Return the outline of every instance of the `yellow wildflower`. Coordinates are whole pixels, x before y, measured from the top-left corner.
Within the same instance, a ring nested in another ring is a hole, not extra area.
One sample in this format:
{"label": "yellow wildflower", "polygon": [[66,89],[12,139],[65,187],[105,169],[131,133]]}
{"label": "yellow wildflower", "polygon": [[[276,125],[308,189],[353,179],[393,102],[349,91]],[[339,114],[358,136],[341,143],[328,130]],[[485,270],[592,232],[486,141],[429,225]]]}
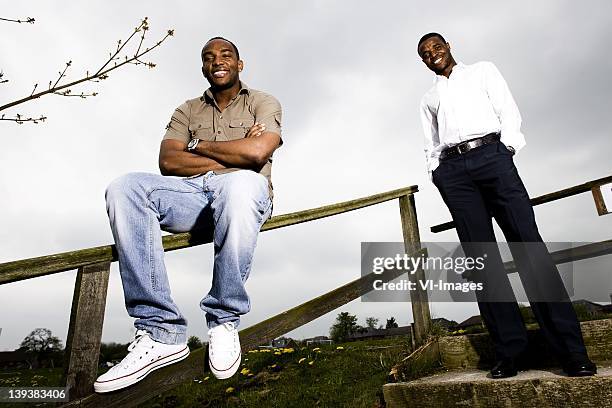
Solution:
{"label": "yellow wildflower", "polygon": [[225,392],[228,393],[228,394],[233,392],[234,390],[234,388],[232,387],[228,387]]}
{"label": "yellow wildflower", "polygon": [[298,364],[300,364],[306,360],[306,358],[301,358],[300,360],[299,358]]}

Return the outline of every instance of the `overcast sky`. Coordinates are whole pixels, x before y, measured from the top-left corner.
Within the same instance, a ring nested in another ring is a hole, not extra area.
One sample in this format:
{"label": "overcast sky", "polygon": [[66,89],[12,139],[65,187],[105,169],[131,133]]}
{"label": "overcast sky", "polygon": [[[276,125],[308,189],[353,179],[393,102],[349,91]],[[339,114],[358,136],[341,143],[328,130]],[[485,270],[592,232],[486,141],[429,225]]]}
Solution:
{"label": "overcast sky", "polygon": [[[119,38],[125,38],[145,15],[150,19],[149,42],[161,38],[170,27],[176,34],[146,58],[158,64],[154,70],[129,65],[113,73],[107,81],[75,87],[72,91],[97,91],[99,96],[85,100],[50,95],[2,113],[49,117],[40,125],[0,122],[0,207],[2,211],[0,263],[112,243],[104,202],[105,187],[115,178],[129,171],[156,172],[159,143],[172,111],[185,100],[199,95],[209,86],[201,75],[199,53],[206,39],[220,34],[236,42],[246,66],[241,77],[249,86],[276,95],[283,107],[284,146],[274,155],[275,215],[305,209],[417,184],[416,200],[422,241],[456,241],[456,232],[430,233],[429,226],[449,220],[448,211],[426,175],[421,126],[417,109],[421,96],[432,85],[432,75],[415,54],[416,43],[423,33],[439,30],[451,44],[455,59],[469,64],[481,60],[492,60],[504,75],[521,110],[527,146],[514,160],[532,197],[612,174],[610,155],[612,129],[609,104],[612,88],[609,40],[612,36],[612,4],[606,0],[583,3],[568,0],[431,2],[313,1],[292,2],[264,1],[213,2],[209,1],[131,1],[52,1],[4,2],[0,18],[36,17],[35,25],[0,22],[0,68],[10,82],[0,85],[0,105],[29,94],[34,83],[48,84],[69,59],[74,61],[68,75],[73,79],[100,66]],[[360,242],[365,241],[402,241],[398,206],[396,201],[348,214],[261,234],[248,286],[253,310],[243,318],[243,328],[360,277]],[[75,276],[72,271],[46,277],[0,286],[0,350],[14,349],[34,327],[47,327],[65,341]],[[542,235],[546,241],[595,241],[610,239],[612,216],[598,217],[590,193],[538,207],[536,213]],[[189,334],[205,337],[204,317],[197,304],[211,286],[212,247],[203,246],[171,253],[166,257],[174,298],[189,319]],[[297,339],[326,333],[340,310],[357,314],[361,325],[369,315],[384,321],[392,315],[402,326],[412,321],[409,303],[363,303],[357,300],[289,334]],[[128,342],[134,333],[125,309],[117,264],[113,264],[102,341]],[[432,315],[460,320],[478,312],[475,304],[432,304]],[[602,293],[610,292],[610,280],[604,281]]]}

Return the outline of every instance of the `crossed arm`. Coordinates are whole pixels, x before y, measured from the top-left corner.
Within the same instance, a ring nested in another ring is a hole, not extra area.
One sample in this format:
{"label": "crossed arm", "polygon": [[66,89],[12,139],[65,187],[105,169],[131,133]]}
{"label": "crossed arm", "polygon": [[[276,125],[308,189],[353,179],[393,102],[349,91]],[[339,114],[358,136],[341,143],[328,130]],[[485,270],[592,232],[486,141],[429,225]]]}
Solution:
{"label": "crossed arm", "polygon": [[273,132],[267,132],[263,124],[256,123],[249,130],[243,139],[227,141],[200,141],[196,149],[191,152],[186,151],[187,143],[173,139],[166,139],[161,142],[159,158],[159,167],[162,175],[181,176],[189,176],[201,173],[228,168],[240,168],[258,171],[264,166],[274,151],[280,144],[280,135]]}

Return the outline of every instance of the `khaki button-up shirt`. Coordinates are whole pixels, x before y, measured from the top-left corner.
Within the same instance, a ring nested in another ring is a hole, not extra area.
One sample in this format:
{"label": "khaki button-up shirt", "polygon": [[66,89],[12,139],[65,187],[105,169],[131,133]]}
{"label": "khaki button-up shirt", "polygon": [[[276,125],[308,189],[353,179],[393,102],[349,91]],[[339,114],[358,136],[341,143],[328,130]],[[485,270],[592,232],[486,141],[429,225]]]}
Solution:
{"label": "khaki button-up shirt", "polygon": [[[281,120],[282,112],[280,103],[273,96],[257,90],[248,88],[245,84],[241,82],[241,88],[238,94],[223,111],[220,110],[210,90],[206,90],[203,96],[186,101],[176,109],[168,125],[163,139],[176,139],[186,143],[195,138],[207,141],[226,141],[244,138],[248,130],[256,122],[264,124],[267,132],[273,132],[281,136]],[[272,183],[271,178],[272,156],[259,172],[268,179],[271,197],[272,195]],[[214,172],[220,174],[241,169],[237,168],[222,169]]]}

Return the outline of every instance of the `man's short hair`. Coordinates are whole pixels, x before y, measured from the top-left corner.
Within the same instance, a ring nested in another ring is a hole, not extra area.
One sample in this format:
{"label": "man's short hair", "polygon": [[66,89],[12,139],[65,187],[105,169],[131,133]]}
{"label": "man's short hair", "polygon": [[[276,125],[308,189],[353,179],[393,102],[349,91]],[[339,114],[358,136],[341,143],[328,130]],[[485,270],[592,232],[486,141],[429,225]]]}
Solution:
{"label": "man's short hair", "polygon": [[421,37],[421,38],[418,43],[417,48],[417,53],[419,49],[419,48],[422,43],[428,39],[433,37],[437,37],[443,41],[444,43],[448,43],[447,42],[441,34],[434,32],[430,32],[432,33],[428,33]]}
{"label": "man's short hair", "polygon": [[214,40],[222,40],[227,42],[231,44],[236,54],[238,60],[240,57],[238,49],[236,45],[231,41],[225,38],[220,36],[216,36],[211,38],[207,41],[202,49],[201,56],[203,53],[204,49],[208,43]]}

